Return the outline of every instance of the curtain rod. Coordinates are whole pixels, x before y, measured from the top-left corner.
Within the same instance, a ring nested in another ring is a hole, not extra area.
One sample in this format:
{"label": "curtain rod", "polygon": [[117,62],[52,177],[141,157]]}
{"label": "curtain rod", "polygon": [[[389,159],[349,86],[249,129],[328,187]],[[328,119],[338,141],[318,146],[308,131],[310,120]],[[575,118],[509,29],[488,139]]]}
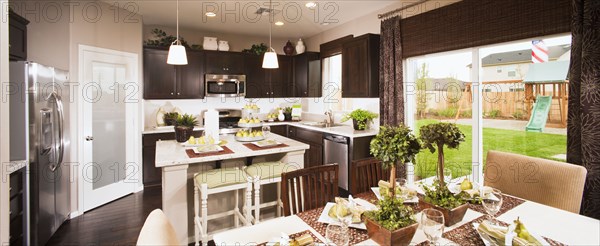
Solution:
{"label": "curtain rod", "polygon": [[429,1],[430,0],[420,0],[420,1],[412,3],[408,5],[396,9],[382,14],[378,14],[378,18],[380,19],[388,17],[399,12],[404,10],[415,6]]}

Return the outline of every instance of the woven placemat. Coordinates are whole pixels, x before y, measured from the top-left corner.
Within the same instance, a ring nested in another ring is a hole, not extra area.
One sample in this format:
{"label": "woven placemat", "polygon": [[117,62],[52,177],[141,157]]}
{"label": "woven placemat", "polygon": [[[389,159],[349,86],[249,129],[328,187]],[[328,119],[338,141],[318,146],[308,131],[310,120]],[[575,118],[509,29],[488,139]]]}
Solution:
{"label": "woven placemat", "polygon": [[[301,236],[308,234],[312,237],[314,243],[323,243],[318,237],[309,230],[305,230],[297,233],[290,234],[289,237],[290,239],[294,239]],[[264,242],[264,243],[257,244],[257,246],[266,246],[268,242]]]}
{"label": "woven placemat", "polygon": [[242,144],[246,147],[254,151],[264,150],[269,149],[280,148],[285,147],[289,147],[289,145],[281,143],[282,144],[266,147],[259,147],[254,144],[250,143],[245,143],[247,144]]}
{"label": "woven placemat", "polygon": [[[325,208],[323,207],[299,213],[296,215],[321,235],[326,235],[326,229],[329,224],[318,222],[318,219]],[[349,230],[350,234],[350,238],[349,245],[353,245],[369,239],[368,235],[366,230],[362,230],[350,227]]]}
{"label": "woven placemat", "polygon": [[[506,195],[503,194],[502,204],[500,209],[496,215],[497,216],[501,215],[510,210],[520,205],[525,202],[525,200],[518,198]],[[483,205],[479,204],[469,204],[469,209],[479,212],[483,214],[487,214]]]}
{"label": "woven placemat", "polygon": [[211,156],[213,156],[222,155],[235,153],[233,151],[226,146],[221,146],[223,149],[223,151],[206,153],[201,153],[197,154],[192,150],[194,149],[186,149],[186,154],[187,154],[189,158],[197,158]]}

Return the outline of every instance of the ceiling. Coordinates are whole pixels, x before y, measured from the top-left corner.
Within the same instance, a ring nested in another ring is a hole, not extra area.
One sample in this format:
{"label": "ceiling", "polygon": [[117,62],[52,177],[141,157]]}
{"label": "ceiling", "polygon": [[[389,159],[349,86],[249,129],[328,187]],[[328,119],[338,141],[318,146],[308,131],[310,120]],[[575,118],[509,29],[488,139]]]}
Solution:
{"label": "ceiling", "polygon": [[[384,8],[399,2],[398,0],[372,1],[345,0],[347,1],[314,1],[319,4],[313,11],[305,6],[308,1],[273,1],[273,7],[275,11],[275,21],[284,21],[284,26],[273,26],[273,37],[277,38],[298,37],[309,37],[354,19]],[[269,9],[269,1],[240,0],[236,1],[213,1],[179,0],[180,10],[180,28],[191,29],[209,32],[238,34],[256,36],[263,36],[268,35],[269,16],[260,16],[255,13],[257,9],[261,7]],[[123,7],[126,2],[134,3],[127,10],[143,15],[144,25],[176,26],[176,0],[129,0],[121,2]],[[212,10],[218,15],[211,18],[205,16],[205,12]],[[116,0],[102,0],[110,4],[114,4]],[[132,11],[135,7],[138,11]],[[222,14],[226,8],[226,14]],[[321,23],[329,23],[325,26]]]}

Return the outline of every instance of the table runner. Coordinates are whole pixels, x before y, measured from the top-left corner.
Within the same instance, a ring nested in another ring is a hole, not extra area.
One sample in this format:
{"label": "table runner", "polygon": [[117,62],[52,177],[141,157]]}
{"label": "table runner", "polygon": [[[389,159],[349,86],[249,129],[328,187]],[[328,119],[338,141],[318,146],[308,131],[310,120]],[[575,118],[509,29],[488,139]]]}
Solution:
{"label": "table runner", "polygon": [[186,154],[187,154],[189,158],[197,158],[211,156],[222,155],[235,153],[233,151],[226,146],[221,146],[223,149],[223,151],[216,152],[204,153],[196,154],[193,149],[186,149]]}
{"label": "table runner", "polygon": [[285,144],[282,143],[274,146],[264,147],[259,147],[251,143],[245,143],[247,144],[242,144],[246,147],[254,151],[270,149],[276,148],[289,147],[289,145]]}

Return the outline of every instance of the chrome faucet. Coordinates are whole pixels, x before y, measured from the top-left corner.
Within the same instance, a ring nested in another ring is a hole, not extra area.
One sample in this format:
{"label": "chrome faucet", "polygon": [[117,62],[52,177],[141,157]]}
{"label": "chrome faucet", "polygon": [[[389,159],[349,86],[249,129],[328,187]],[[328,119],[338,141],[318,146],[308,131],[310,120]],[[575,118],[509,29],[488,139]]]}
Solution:
{"label": "chrome faucet", "polygon": [[332,110],[327,110],[325,113],[325,114],[327,117],[325,120],[325,124],[328,125],[332,125],[334,124],[334,120]]}

